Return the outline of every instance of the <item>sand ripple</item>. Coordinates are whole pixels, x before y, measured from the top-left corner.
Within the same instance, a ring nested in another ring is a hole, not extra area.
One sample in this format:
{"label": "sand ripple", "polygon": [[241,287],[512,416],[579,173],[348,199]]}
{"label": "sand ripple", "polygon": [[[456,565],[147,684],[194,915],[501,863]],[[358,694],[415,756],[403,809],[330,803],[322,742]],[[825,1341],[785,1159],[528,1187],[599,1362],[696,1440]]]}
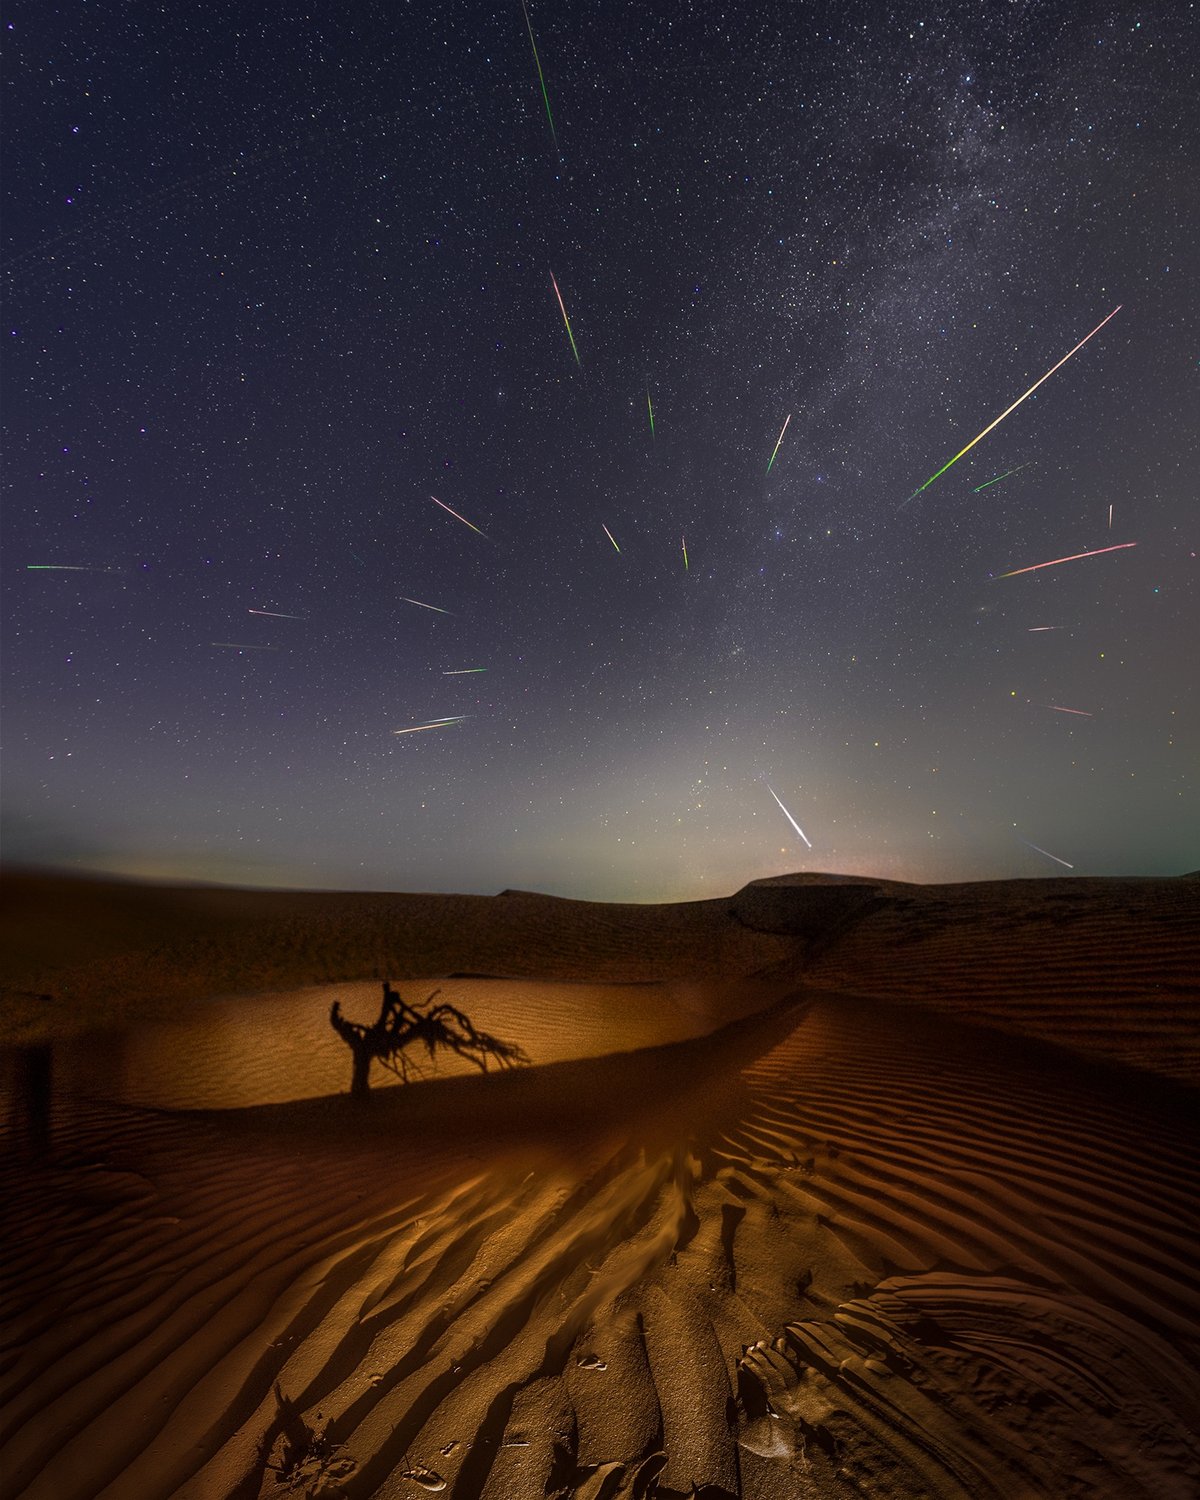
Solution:
{"label": "sand ripple", "polygon": [[816,998],[710,1039],[484,1080],[451,1079],[350,1110],[346,1100],[188,1117],[102,1102],[60,1102],[52,1155],[37,1172],[11,1167],[3,1183],[14,1226],[1,1386],[4,1493],[26,1500],[246,1500],[283,1494],[512,1500],[539,1497],[895,1497],[1184,1497],[1200,1486],[1195,1414],[1200,1408],[1200,1145],[1186,1108],[1119,1075],[1042,1059],[979,1030],[836,998]]}

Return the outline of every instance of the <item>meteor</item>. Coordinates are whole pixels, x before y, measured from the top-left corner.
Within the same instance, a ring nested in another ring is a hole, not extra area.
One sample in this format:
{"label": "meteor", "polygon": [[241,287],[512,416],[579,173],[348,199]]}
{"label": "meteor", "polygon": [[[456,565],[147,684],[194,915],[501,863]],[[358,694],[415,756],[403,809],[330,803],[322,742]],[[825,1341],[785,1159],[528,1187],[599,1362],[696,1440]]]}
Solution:
{"label": "meteor", "polygon": [[305,618],[292,614],[249,608],[247,612],[253,615],[296,620],[301,620]]}
{"label": "meteor", "polygon": [[486,534],[479,528],[437,498],[436,496],[430,495],[431,499],[444,510],[474,531],[478,534],[486,538]]}
{"label": "meteor", "polygon": [[772,454],[767,466],[767,473],[770,472],[781,444],[788,425],[790,422],[791,413],[789,413],[786,418]]}
{"label": "meteor", "polygon": [[1091,712],[1078,710],[1057,705],[1045,705],[1054,711],[1083,716],[1091,717],[1095,715]]}
{"label": "meteor", "polygon": [[811,843],[799,825],[771,787],[766,783],[768,790],[792,826],[809,849],[813,848]]}
{"label": "meteor", "polygon": [[973,493],[978,493],[983,489],[995,484],[1031,465],[1035,461],[1027,461],[1027,462],[1009,470],[993,478],[974,488]]}
{"label": "meteor", "polygon": [[87,565],[26,565],[26,570],[41,571],[101,571],[108,572],[113,570],[106,568]]}
{"label": "meteor", "polygon": [[1039,846],[1031,843],[1019,837],[1019,841],[1023,843],[1027,848],[1032,849],[1059,864],[1073,870],[1075,866],[1060,858],[1050,853]]}
{"label": "meteor", "polygon": [[1072,555],[1062,558],[992,576],[999,578],[1007,578],[1072,561],[1103,554],[1136,546],[1136,541]]}
{"label": "meteor", "polygon": [[610,541],[619,554],[621,550],[606,525],[602,524],[602,528]]}
{"label": "meteor", "polygon": [[907,505],[968,452],[1046,381],[1121,310],[1123,305],[1119,305],[1070,351],[958,453],[927,479],[901,506]]}
{"label": "meteor", "polygon": [[690,571],[685,537],[681,537],[681,541],[685,571]]}
{"label": "meteor", "polygon": [[649,415],[649,423],[653,441],[655,434],[653,408],[649,391],[647,391],[647,400]]}
{"label": "meteor", "polygon": [[402,602],[408,602],[420,607],[437,612],[445,614],[450,614],[451,612],[445,609],[422,602],[407,596],[401,596]]}
{"label": "meteor", "polygon": [[437,719],[417,726],[393,730],[392,734],[396,736],[409,734],[439,728],[451,726],[465,721],[468,716],[454,716]]}
{"label": "meteor", "polygon": [[551,135],[556,151],[559,149],[554,124],[541,65],[536,46],[526,3],[522,0],[522,7],[530,40],[549,125]]}
{"label": "meteor", "polygon": [[443,671],[442,675],[463,675],[486,672],[486,668],[480,667],[469,669],[456,669]]}
{"label": "meteor", "polygon": [[1112,526],[1113,512],[1113,504],[1110,502],[1108,516],[1108,527],[1111,531]]}
{"label": "meteor", "polygon": [[272,651],[279,648],[269,645],[221,642],[213,642],[209,644],[216,648],[236,649],[240,651],[249,650],[259,650]]}
{"label": "meteor", "polygon": [[581,363],[563,300],[555,278],[552,271],[550,273],[552,282],[561,310],[570,343],[577,366],[581,366]]}

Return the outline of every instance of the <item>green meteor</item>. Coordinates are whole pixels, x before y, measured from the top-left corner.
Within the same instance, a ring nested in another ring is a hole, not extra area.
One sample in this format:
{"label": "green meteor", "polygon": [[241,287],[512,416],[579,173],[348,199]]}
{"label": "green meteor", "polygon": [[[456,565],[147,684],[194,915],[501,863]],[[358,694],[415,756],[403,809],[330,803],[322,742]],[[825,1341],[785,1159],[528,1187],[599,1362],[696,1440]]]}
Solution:
{"label": "green meteor", "polygon": [[770,459],[767,466],[767,473],[769,474],[773,465],[781,444],[788,425],[790,421],[791,414],[789,413],[786,419]]}
{"label": "green meteor", "polygon": [[681,538],[681,542],[684,562],[685,566],[685,571],[690,571],[685,538]]}
{"label": "green meteor", "polygon": [[649,391],[647,391],[647,400],[649,415],[649,423],[653,441],[655,435],[654,418],[652,403]]}
{"label": "green meteor", "polygon": [[420,725],[393,730],[392,734],[396,736],[403,735],[456,725],[466,721],[467,716],[453,716],[440,718]]}
{"label": "green meteor", "polygon": [[1121,310],[1122,305],[1118,305],[1094,329],[1014,402],[958,453],[933,474],[901,504],[901,509],[913,500],[968,452],[1046,381]]}
{"label": "green meteor", "polygon": [[977,494],[983,489],[995,484],[1028,466],[1035,461],[1027,461],[1027,462],[990,479],[979,486],[975,487],[972,492]]}
{"label": "green meteor", "polygon": [[542,93],[551,135],[556,151],[559,151],[555,129],[542,69],[536,46],[526,3],[522,0],[522,6]]}

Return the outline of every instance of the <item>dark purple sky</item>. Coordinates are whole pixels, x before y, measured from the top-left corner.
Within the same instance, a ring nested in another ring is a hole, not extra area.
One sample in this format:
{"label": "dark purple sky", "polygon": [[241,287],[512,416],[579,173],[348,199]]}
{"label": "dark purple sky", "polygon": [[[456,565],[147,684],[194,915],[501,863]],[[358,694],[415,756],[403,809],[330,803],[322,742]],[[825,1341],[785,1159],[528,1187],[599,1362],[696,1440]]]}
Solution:
{"label": "dark purple sky", "polygon": [[[1191,6],[536,3],[529,12],[553,117],[552,139],[521,4],[72,3],[12,4],[4,24],[4,845],[7,859],[247,883],[492,891],[508,884],[632,901],[715,894],[781,869],[839,870],[927,880],[1066,873],[1173,873],[1196,867],[1200,385],[1200,18]],[[915,490],[1120,304],[1119,313],[1045,384],[912,502]],[[998,573],[1129,541],[1137,546],[1002,580]],[[572,320],[574,358],[550,273]]]}

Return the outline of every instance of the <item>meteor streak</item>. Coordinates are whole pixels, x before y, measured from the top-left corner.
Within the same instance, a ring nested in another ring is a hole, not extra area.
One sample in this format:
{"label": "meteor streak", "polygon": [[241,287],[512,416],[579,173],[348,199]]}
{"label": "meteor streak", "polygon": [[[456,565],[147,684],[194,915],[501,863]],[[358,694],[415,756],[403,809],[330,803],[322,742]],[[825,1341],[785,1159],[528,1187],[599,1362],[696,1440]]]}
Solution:
{"label": "meteor streak", "polygon": [[249,650],[259,650],[272,651],[279,648],[269,645],[221,642],[211,642],[211,646],[218,648],[236,649],[240,651]]}
{"label": "meteor streak", "polygon": [[1006,578],[1076,560],[1136,546],[1137,542],[1131,542],[1085,552],[1011,571],[994,576],[998,578]]}
{"label": "meteor streak", "polygon": [[958,453],[933,474],[902,504],[902,508],[923,491],[944,473],[1031,395],[1098,332],[1124,305],[1119,305],[1070,351]]}
{"label": "meteor streak", "polygon": [[401,596],[402,602],[408,602],[420,607],[444,614],[450,614],[451,612],[445,609],[422,602],[407,596]]}
{"label": "meteor streak", "polygon": [[430,495],[431,499],[444,510],[474,531],[478,534],[486,538],[486,534],[479,528],[437,498],[436,496]]}
{"label": "meteor streak", "polygon": [[301,620],[305,618],[292,614],[249,608],[247,612],[253,615],[296,620]]}
{"label": "meteor streak", "polygon": [[112,569],[87,565],[26,565],[26,570],[45,571],[101,571],[108,572]]}
{"label": "meteor streak", "polygon": [[767,466],[767,473],[770,472],[781,444],[788,425],[790,422],[791,413],[789,413],[786,418],[780,433],[779,437]]}
{"label": "meteor streak", "polygon": [[563,300],[555,278],[552,271],[550,273],[552,282],[561,310],[570,343],[577,366],[581,366],[581,363]]}
{"label": "meteor streak", "polygon": [[653,408],[649,390],[647,393],[647,400],[649,415],[649,423],[653,441],[655,434]]}
{"label": "meteor streak", "polygon": [[463,675],[486,672],[487,668],[479,667],[481,668],[463,669],[456,669],[443,671],[442,675]]}
{"label": "meteor streak", "polygon": [[1024,468],[1029,466],[1035,461],[1027,461],[1027,462],[1009,470],[993,478],[974,488],[973,493],[978,493],[983,489],[995,484],[1020,471]]}
{"label": "meteor streak", "polygon": [[1057,705],[1045,705],[1054,711],[1083,716],[1091,717],[1095,715],[1091,712],[1078,710]]}
{"label": "meteor streak", "polygon": [[397,736],[450,726],[463,722],[468,716],[454,716],[437,719],[417,726],[393,730],[392,734]]}
{"label": "meteor streak", "polygon": [[766,784],[768,790],[792,826],[809,849],[813,848],[811,843],[800,826],[770,786]]}
{"label": "meteor streak", "polygon": [[1069,869],[1075,869],[1074,865],[1050,853],[1041,847],[1019,837],[1019,841],[1023,843],[1027,848],[1032,849],[1059,864],[1064,866]]}
{"label": "meteor streak", "polygon": [[1111,531],[1112,526],[1113,512],[1113,504],[1110,502],[1108,517],[1108,527]]}
{"label": "meteor streak", "polygon": [[690,571],[685,537],[681,537],[681,541],[685,571]]}
{"label": "meteor streak", "polygon": [[621,550],[606,525],[602,524],[602,528],[610,541],[619,554]]}
{"label": "meteor streak", "polygon": [[555,129],[542,69],[536,46],[526,3],[522,0],[522,7],[530,40],[549,125],[551,136],[557,152],[559,150]]}

